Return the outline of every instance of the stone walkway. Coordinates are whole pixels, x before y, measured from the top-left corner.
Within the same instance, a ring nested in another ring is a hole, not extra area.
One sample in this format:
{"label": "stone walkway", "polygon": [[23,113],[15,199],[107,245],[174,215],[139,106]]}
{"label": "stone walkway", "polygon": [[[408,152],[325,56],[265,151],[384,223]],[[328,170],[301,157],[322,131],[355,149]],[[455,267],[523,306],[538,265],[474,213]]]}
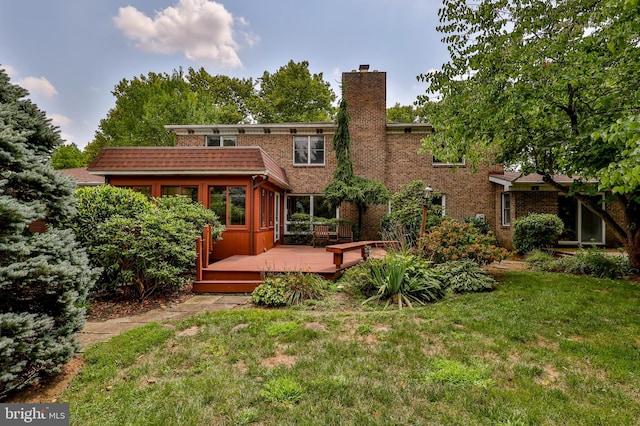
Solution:
{"label": "stone walkway", "polygon": [[152,310],[140,315],[120,318],[99,322],[87,322],[84,328],[78,335],[78,339],[81,345],[81,353],[88,347],[98,342],[106,341],[114,336],[144,324],[184,318],[203,312],[235,309],[247,306],[250,302],[250,295],[219,295],[197,295],[179,304],[166,308]]}

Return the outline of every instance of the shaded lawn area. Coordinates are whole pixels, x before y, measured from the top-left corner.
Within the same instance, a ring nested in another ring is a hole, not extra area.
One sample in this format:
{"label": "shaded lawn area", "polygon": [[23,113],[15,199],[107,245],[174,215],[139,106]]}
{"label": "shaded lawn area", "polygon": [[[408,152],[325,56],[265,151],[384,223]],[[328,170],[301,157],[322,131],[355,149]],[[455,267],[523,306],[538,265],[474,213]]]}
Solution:
{"label": "shaded lawn area", "polygon": [[271,425],[304,424],[320,425],[457,424],[464,425],[597,424],[635,425],[640,417],[640,287],[635,283],[531,272],[506,272],[496,291],[453,298],[421,308],[383,311],[243,310],[208,313],[168,325],[150,324],[88,349],[84,356],[88,363],[60,400],[71,403],[71,424],[79,425],[165,424],[169,425],[252,424]]}

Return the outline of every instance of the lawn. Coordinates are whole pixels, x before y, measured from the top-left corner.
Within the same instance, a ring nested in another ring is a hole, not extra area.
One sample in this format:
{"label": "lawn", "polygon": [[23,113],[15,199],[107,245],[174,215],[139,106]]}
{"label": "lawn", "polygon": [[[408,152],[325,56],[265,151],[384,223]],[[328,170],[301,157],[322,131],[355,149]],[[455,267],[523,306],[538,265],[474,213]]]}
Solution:
{"label": "lawn", "polygon": [[272,425],[302,424],[319,425],[545,425],[636,425],[640,417],[640,286],[636,283],[532,272],[507,272],[494,292],[460,296],[420,308],[382,311],[309,309],[281,310],[248,309],[203,314],[174,323],[146,325],[91,348],[84,354],[87,364],[59,400],[70,402],[72,425],[174,425],[249,424]]}

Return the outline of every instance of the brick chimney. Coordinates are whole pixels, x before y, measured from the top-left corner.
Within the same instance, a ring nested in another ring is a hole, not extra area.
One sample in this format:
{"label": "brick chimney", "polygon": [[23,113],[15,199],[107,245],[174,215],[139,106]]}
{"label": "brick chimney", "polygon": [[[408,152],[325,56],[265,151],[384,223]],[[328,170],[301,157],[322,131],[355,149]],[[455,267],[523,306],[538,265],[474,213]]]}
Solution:
{"label": "brick chimney", "polygon": [[356,174],[367,178],[382,179],[385,168],[386,116],[386,72],[369,71],[369,65],[360,65],[358,71],[345,72],[342,76],[342,97],[348,101],[348,110],[351,118],[350,127],[350,133],[352,141],[352,156],[354,163],[354,170]]}

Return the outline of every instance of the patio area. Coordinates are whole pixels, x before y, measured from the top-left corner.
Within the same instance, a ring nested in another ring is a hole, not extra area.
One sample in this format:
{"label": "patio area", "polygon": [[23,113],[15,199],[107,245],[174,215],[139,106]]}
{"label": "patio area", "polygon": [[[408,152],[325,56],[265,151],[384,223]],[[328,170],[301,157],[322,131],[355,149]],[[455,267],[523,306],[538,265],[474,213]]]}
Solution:
{"label": "patio area", "polygon": [[[344,253],[344,262],[338,270],[333,262],[333,253],[327,251],[325,247],[319,247],[282,245],[255,256],[237,255],[212,263],[202,270],[202,279],[195,282],[193,288],[193,292],[220,292],[243,293],[250,292],[262,282],[265,273],[300,272],[317,274],[329,280],[336,280],[341,275],[343,270],[356,264],[363,260],[359,251],[352,251]],[[370,253],[371,257],[383,257],[386,253],[385,249],[372,247]]]}

